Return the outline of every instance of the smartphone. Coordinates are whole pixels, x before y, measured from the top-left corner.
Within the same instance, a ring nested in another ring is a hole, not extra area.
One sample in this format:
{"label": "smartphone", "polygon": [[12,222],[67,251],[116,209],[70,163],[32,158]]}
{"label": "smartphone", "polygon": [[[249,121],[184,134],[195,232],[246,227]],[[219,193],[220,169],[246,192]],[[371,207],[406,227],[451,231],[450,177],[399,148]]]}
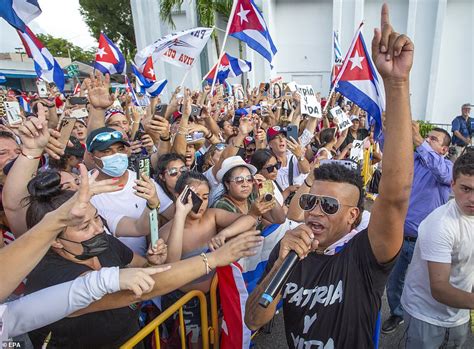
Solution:
{"label": "smartphone", "polygon": [[160,104],[156,106],[155,111],[155,115],[158,115],[163,117],[165,116],[168,105],[169,104]]}
{"label": "smartphone", "polygon": [[88,112],[86,108],[79,108],[81,109],[76,109],[71,112],[70,116],[71,118],[80,119],[88,117]]}
{"label": "smartphone", "polygon": [[320,161],[320,166],[324,165],[325,164],[338,164],[343,166],[350,170],[352,170],[357,171],[359,167],[357,163],[351,160],[331,160],[325,159]]}
{"label": "smartphone", "polygon": [[191,195],[192,205],[193,203],[192,210],[193,212],[197,214],[202,204],[202,199],[188,187],[186,190],[186,192],[183,197],[182,202],[184,204],[186,204],[190,195]]}
{"label": "smartphone", "polygon": [[88,98],[86,97],[75,97],[73,96],[69,98],[69,103],[72,105],[84,105],[88,103]]}
{"label": "smartphone", "polygon": [[150,229],[151,235],[151,246],[155,246],[159,238],[158,225],[158,214],[156,209],[152,210],[149,214]]}
{"label": "smartphone", "polygon": [[148,156],[139,156],[135,161],[135,171],[137,175],[137,179],[141,179],[141,178],[143,174],[147,176],[148,177],[150,177],[150,157]]}
{"label": "smartphone", "polygon": [[293,138],[296,141],[298,141],[298,126],[294,124],[289,124],[286,128],[286,135],[287,139]]}
{"label": "smartphone", "polygon": [[4,104],[6,115],[6,119],[9,125],[14,125],[22,122],[20,106],[18,102],[4,102]]}
{"label": "smartphone", "polygon": [[233,119],[232,126],[237,127],[239,127],[240,123],[240,121],[241,115],[235,115]]}
{"label": "smartphone", "polygon": [[39,97],[42,98],[47,98],[49,94],[48,91],[47,83],[45,81],[41,80],[37,79],[39,80],[36,80],[36,85]]}
{"label": "smartphone", "polygon": [[72,118],[64,118],[62,121],[60,131],[60,136],[59,141],[64,147],[65,148],[66,147],[71,135],[74,126],[76,121],[76,119]]}
{"label": "smartphone", "polygon": [[192,139],[195,140],[203,139],[204,137],[204,133],[202,132],[194,132],[192,135]]}
{"label": "smartphone", "polygon": [[264,198],[263,199],[263,200],[268,202],[272,200],[274,196],[274,190],[273,181],[271,180],[266,180],[260,184],[259,187],[259,196]]}

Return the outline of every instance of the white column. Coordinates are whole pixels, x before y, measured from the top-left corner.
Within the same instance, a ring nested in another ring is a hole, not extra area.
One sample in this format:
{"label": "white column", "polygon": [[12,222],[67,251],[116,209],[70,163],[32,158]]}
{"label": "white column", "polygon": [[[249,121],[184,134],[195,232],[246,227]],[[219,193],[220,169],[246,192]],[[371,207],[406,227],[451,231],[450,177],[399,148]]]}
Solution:
{"label": "white column", "polygon": [[433,44],[432,49],[432,58],[431,62],[427,95],[425,113],[425,120],[428,119],[427,121],[431,120],[434,111],[436,88],[438,81],[439,63],[441,52],[441,48],[442,36],[446,15],[447,4],[447,0],[439,0],[438,2],[436,20]]}

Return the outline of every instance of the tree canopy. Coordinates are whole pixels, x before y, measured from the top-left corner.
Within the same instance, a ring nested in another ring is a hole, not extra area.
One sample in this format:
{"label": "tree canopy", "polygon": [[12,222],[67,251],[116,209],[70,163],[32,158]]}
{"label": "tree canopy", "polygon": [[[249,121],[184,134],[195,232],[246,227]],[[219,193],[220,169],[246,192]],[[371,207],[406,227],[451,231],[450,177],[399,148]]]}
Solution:
{"label": "tree canopy", "polygon": [[117,44],[124,55],[129,58],[135,54],[136,50],[136,44],[131,9],[130,0],[79,0],[80,8],[80,12],[94,37],[98,38],[102,30],[111,40]]}
{"label": "tree canopy", "polygon": [[85,50],[80,47],[75,45],[66,39],[54,37],[48,34],[38,34],[37,36],[38,38],[50,52],[53,56],[58,57],[69,57],[70,54],[72,61],[80,61],[86,63],[92,63],[95,59],[95,49]]}

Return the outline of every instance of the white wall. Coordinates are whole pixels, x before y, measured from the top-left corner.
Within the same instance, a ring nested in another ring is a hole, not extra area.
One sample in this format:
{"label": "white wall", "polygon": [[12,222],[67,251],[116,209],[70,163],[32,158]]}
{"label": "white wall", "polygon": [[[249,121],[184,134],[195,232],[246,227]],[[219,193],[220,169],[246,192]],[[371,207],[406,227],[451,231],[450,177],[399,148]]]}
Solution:
{"label": "white wall", "polygon": [[[450,123],[453,117],[459,113],[460,105],[465,102],[474,103],[474,0],[389,0],[391,22],[397,31],[408,34],[415,43],[415,60],[411,75],[411,102],[413,118],[419,120],[427,120],[439,123]],[[253,65],[253,71],[246,75],[253,85],[277,76],[282,76],[284,80],[312,84],[317,91],[327,94],[329,89],[332,49],[332,30],[339,30],[343,57],[350,44],[355,30],[363,18],[364,22],[363,33],[369,51],[373,33],[373,28],[380,25],[380,11],[383,0],[256,0],[263,13],[278,51],[271,71],[268,63],[257,53],[244,47],[243,54]],[[131,0],[134,17],[136,12],[135,8],[149,6],[157,11],[142,11],[139,21],[134,21],[139,49],[149,43],[169,32],[169,28],[158,20],[159,0]],[[180,83],[183,71],[167,64],[157,70],[163,71],[174,87]],[[176,19],[178,29],[190,28],[196,21],[191,9]],[[193,69],[192,78],[187,80],[187,84],[197,88],[204,73],[198,62]],[[229,38],[226,51],[235,56],[239,56],[237,39]],[[217,60],[214,45],[211,38],[207,48],[211,67]],[[156,36],[140,41],[140,32],[151,30]],[[216,25],[220,28],[226,30],[225,20],[220,19]],[[193,1],[184,1],[185,6],[193,6]],[[225,33],[219,32],[220,44]],[[238,77],[230,82],[241,82]]]}

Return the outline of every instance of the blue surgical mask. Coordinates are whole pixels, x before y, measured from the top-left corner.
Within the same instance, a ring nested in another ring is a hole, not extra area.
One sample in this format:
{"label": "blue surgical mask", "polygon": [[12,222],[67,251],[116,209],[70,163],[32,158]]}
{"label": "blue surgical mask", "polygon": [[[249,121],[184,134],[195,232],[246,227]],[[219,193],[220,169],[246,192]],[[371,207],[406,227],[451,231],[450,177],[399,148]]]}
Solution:
{"label": "blue surgical mask", "polygon": [[102,161],[103,167],[99,169],[105,174],[112,177],[120,177],[124,174],[128,167],[128,158],[127,154],[121,153],[115,153],[115,154],[98,158]]}

